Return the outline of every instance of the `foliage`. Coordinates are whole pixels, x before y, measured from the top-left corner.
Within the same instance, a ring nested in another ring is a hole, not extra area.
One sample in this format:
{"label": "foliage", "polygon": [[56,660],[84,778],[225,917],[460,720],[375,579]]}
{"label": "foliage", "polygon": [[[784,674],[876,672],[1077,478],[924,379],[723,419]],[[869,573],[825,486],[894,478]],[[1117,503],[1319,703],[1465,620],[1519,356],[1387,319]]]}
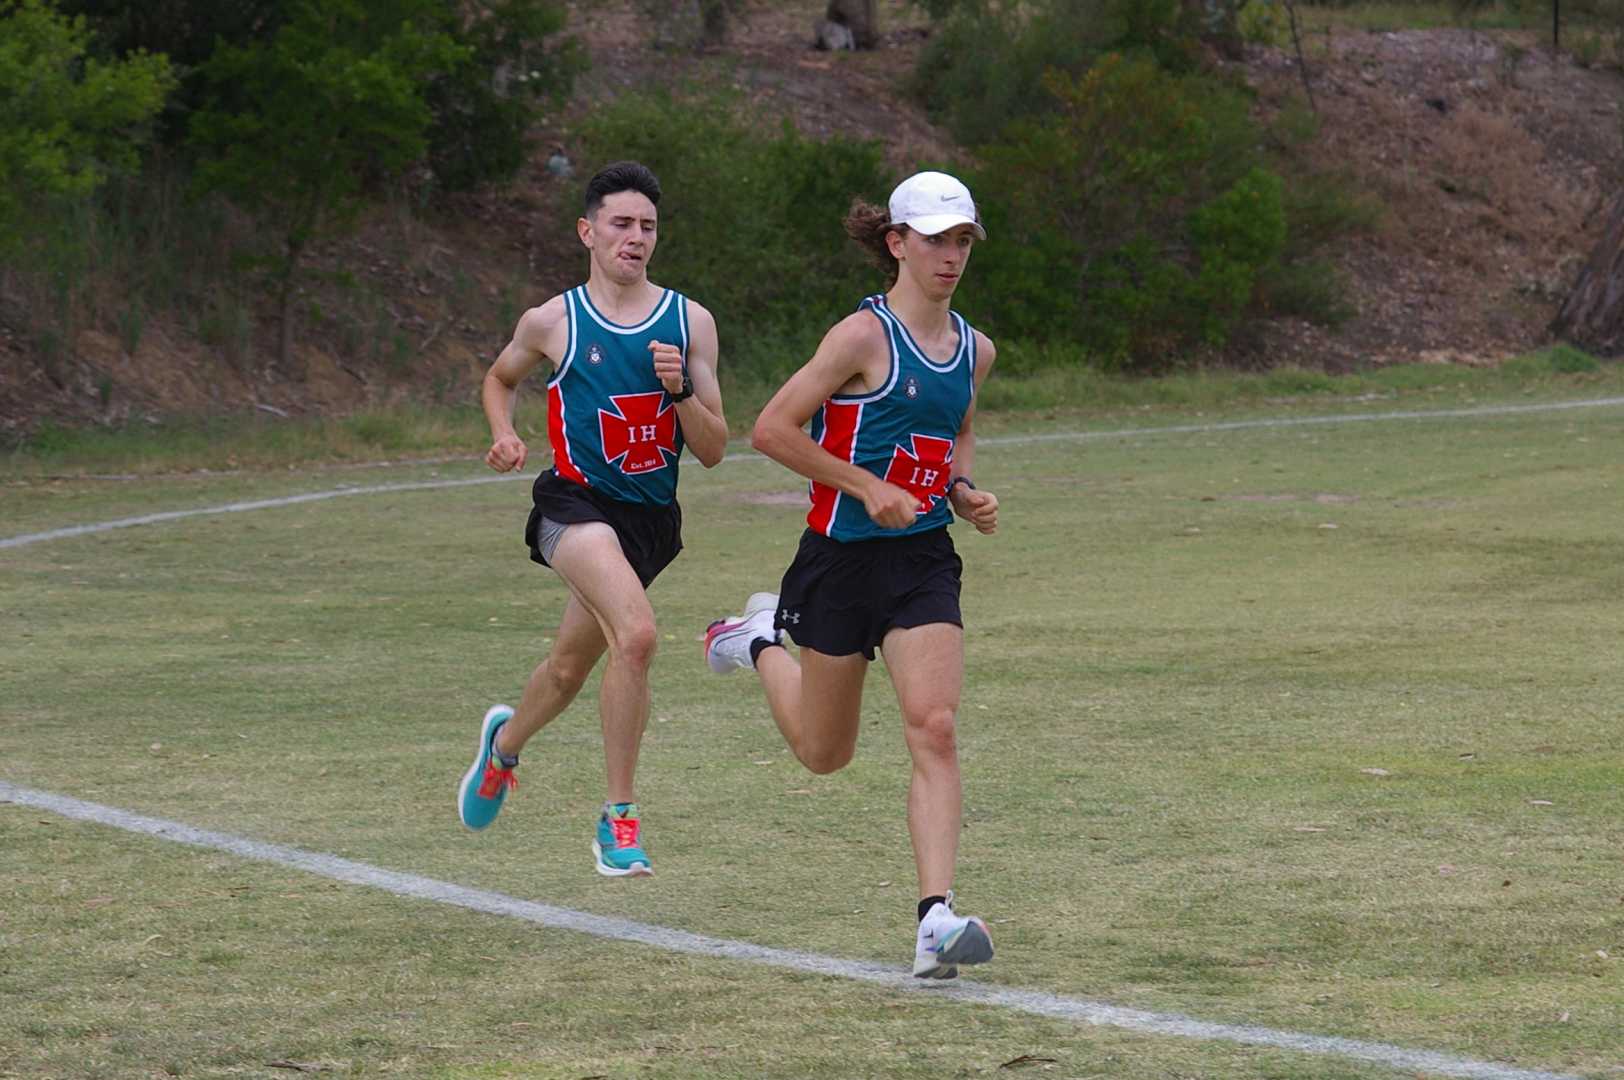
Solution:
{"label": "foliage", "polygon": [[1053,72],[1047,82],[1057,110],[1044,121],[1016,126],[1008,140],[988,148],[974,188],[988,210],[991,241],[978,256],[981,266],[966,282],[977,290],[996,290],[995,321],[1000,331],[1039,340],[1071,337],[1084,343],[1097,361],[1111,367],[1159,366],[1185,344],[1221,345],[1249,302],[1258,276],[1278,259],[1287,241],[1282,181],[1257,163],[1245,97],[1202,76],[1169,74],[1148,59],[1109,55],[1079,79]]}
{"label": "foliage", "polygon": [[295,0],[288,21],[270,40],[246,45],[220,45],[203,68],[210,95],[207,106],[192,118],[191,140],[199,155],[196,182],[200,190],[221,192],[260,219],[281,247],[274,257],[280,285],[284,324],[283,360],[287,353],[288,302],[303,252],[314,237],[343,229],[353,222],[368,195],[398,176],[425,153],[430,118],[424,84],[467,60],[469,51],[438,30],[433,0]]}
{"label": "foliage", "polygon": [[[714,313],[721,329],[723,350],[732,365],[762,373],[801,363],[819,333],[882,283],[841,229],[841,218],[854,196],[881,203],[892,184],[877,143],[839,138],[813,142],[785,124],[771,134],[733,97],[710,96],[684,101],[662,95],[622,98],[593,114],[579,132],[589,160],[600,164],[622,157],[642,161],[660,177],[664,193],[660,208],[661,238],[653,276],[672,281]],[[764,351],[763,344],[781,338],[796,352]]]}
{"label": "foliage", "polygon": [[939,20],[911,78],[911,93],[965,145],[977,146],[1003,138],[1012,125],[1050,115],[1057,104],[1043,83],[1049,71],[1079,74],[1107,52],[1149,57],[1168,70],[1186,72],[1196,66],[1196,39],[1181,0],[1102,0],[1098,3],[1076,4],[1061,0],[1036,0],[1020,3],[991,0],[938,1],[925,6]]}
{"label": "foliage", "polygon": [[425,0],[300,0],[291,21],[269,41],[246,46],[222,45],[203,68],[212,93],[207,107],[192,119],[191,140],[201,155],[197,180],[202,189],[223,191],[241,204],[277,218],[287,239],[303,243],[322,221],[337,222],[353,214],[363,193],[398,174],[424,153],[429,114],[421,85],[426,77],[453,68],[467,52],[430,26],[427,15],[437,6]]}
{"label": "foliage", "polygon": [[441,27],[444,33],[472,51],[467,61],[440,75],[430,86],[427,99],[434,118],[428,133],[428,163],[439,188],[456,192],[515,175],[525,160],[527,131],[541,102],[561,104],[586,61],[577,41],[561,36],[567,18],[563,5],[555,0],[480,0],[443,8]]}
{"label": "foliage", "polygon": [[43,0],[0,0],[0,247],[20,241],[29,230],[28,213],[53,200],[86,198],[111,176],[135,170],[147,128],[173,82],[166,58],[141,53],[110,63],[87,56],[90,41],[84,20],[60,15]]}
{"label": "foliage", "polygon": [[58,7],[66,14],[83,16],[95,35],[97,45],[105,56],[116,57],[139,52],[167,55],[179,80],[160,118],[159,137],[168,146],[184,141],[187,116],[202,104],[205,88],[199,70],[220,43],[243,44],[270,38],[284,21],[290,5],[287,0],[58,0]]}
{"label": "foliage", "polygon": [[[428,134],[428,165],[440,190],[459,191],[515,174],[525,158],[525,134],[539,103],[561,103],[584,64],[584,54],[574,40],[560,36],[567,16],[561,0],[470,0],[456,4],[416,5],[423,26],[432,27],[469,50],[465,60],[438,73],[427,88],[427,100],[434,119]],[[171,103],[167,135],[174,144],[185,139],[187,117],[209,105],[212,84],[206,67],[218,48],[250,48],[271,42],[302,6],[295,0],[62,0],[64,10],[86,16],[111,56],[139,50],[167,53],[181,73],[183,82]]]}
{"label": "foliage", "polygon": [[81,15],[93,26],[102,45],[113,55],[142,51],[166,54],[175,64],[188,69],[205,62],[220,42],[239,44],[271,37],[284,20],[290,5],[287,0],[59,0],[59,8],[66,14]]}

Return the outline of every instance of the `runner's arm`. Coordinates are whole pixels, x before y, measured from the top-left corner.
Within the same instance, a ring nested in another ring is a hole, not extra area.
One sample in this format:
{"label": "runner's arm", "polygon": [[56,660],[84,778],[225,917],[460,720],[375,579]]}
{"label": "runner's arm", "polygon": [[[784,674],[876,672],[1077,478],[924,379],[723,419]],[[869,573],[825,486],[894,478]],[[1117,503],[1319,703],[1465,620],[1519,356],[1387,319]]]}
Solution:
{"label": "runner's arm", "polygon": [[[702,306],[689,300],[689,343],[684,367],[693,387],[693,395],[675,405],[685,442],[705,468],[714,467],[724,458],[728,433],[717,375],[718,337],[714,316]],[[658,371],[668,392],[680,392],[680,367],[675,376],[676,388],[672,387],[673,378]]]}
{"label": "runner's arm", "polygon": [[871,518],[882,527],[900,530],[913,522],[919,505],[917,497],[903,488],[884,481],[868,471],[825,451],[803,428],[830,395],[863,383],[869,364],[881,355],[889,358],[889,345],[882,325],[869,314],[859,311],[837,323],[826,335],[811,359],[787,381],[765,406],[754,427],[751,441],[755,449],[809,480],[829,486],[862,501]]}
{"label": "runner's arm", "polygon": [[510,340],[485,375],[481,389],[481,401],[491,432],[492,444],[486,455],[486,463],[497,472],[522,471],[529,451],[516,432],[513,420],[519,383],[558,349],[557,339],[566,332],[564,299],[558,296],[526,312],[520,319]]}
{"label": "runner's arm", "polygon": [[962,476],[974,483],[975,441],[973,421],[980,390],[996,358],[996,351],[991,340],[975,330],[977,366],[974,378],[975,392],[955,440],[953,465],[948,490],[949,500],[955,512],[983,534],[991,534],[997,530],[998,499],[992,493],[963,483],[954,484],[952,479]]}

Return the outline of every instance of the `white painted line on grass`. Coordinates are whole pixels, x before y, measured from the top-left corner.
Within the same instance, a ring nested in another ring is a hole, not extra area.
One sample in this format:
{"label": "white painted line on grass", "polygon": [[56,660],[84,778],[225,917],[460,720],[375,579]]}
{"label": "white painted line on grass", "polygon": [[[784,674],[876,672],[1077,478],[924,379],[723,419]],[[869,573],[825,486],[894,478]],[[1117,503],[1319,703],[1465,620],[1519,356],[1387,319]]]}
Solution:
{"label": "white painted line on grass", "polygon": [[[985,437],[976,439],[979,446],[1022,445],[1050,442],[1079,441],[1154,435],[1201,434],[1243,430],[1335,425],[1362,422],[1490,417],[1618,406],[1624,405],[1624,396],[1574,401],[1427,411],[1398,411],[1286,418],[1275,418],[1196,424],[1127,428],[1105,431],[1083,431]],[[465,479],[348,487],[290,496],[157,513],[0,538],[1,549],[186,518],[274,508],[341,497],[462,487],[534,478],[512,473]],[[766,461],[759,452],[730,452],[723,461]]]}
{"label": "white painted line on grass", "polygon": [[216,506],[155,513],[4,538],[0,538],[0,548],[18,547],[34,543],[55,540],[137,526],[200,516],[225,514],[280,507],[344,497],[458,487],[501,482],[521,477],[512,474],[507,475],[454,480],[414,482],[348,487],[281,497],[231,503]]}
{"label": "white painted line on grass", "polygon": [[1363,422],[1478,418],[1620,406],[1624,404],[1624,396],[1572,401],[1423,411],[1396,411],[1263,419],[1154,427],[1131,428],[1112,431],[1047,433],[999,438],[977,439],[977,445],[1007,442],[1024,444],[1055,441],[1071,441],[1153,434],[1201,434],[1241,430],[1333,425]]}
{"label": "white painted line on grass", "polygon": [[1245,1025],[1214,1023],[1176,1014],[1151,1012],[1030,990],[997,987],[962,979],[949,984],[919,981],[898,967],[763,946],[543,904],[319,853],[196,828],[179,823],[0,781],[0,800],[64,816],[311,873],[329,879],[607,939],[691,955],[732,960],[874,985],[892,991],[928,994],[926,999],[993,1006],[1048,1018],[1178,1038],[1222,1041],[1361,1061],[1400,1070],[1479,1080],[1579,1080],[1569,1075],[1507,1066],[1390,1044]]}

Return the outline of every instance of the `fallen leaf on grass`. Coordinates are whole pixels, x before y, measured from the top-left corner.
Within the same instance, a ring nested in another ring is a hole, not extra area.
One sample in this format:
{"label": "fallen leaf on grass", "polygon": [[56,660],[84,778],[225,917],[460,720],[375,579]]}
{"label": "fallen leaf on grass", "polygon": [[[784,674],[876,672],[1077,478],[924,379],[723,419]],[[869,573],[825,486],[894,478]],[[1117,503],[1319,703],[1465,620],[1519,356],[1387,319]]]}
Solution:
{"label": "fallen leaf on grass", "polygon": [[1004,1069],[1017,1068],[1035,1064],[1050,1064],[1057,1063],[1058,1059],[1024,1054],[1002,1064],[997,1068]]}
{"label": "fallen leaf on grass", "polygon": [[315,1072],[330,1071],[335,1067],[335,1063],[329,1062],[298,1062],[290,1060],[276,1060],[266,1063],[267,1067],[283,1069],[299,1072]]}

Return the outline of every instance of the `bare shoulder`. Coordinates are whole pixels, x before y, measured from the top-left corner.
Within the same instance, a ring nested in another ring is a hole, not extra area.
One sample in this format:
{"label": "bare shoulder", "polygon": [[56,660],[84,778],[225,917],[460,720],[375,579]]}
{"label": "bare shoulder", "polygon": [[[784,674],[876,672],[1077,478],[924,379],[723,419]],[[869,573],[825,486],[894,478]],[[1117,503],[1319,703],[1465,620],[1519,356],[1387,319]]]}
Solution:
{"label": "bare shoulder", "polygon": [[873,351],[889,351],[889,340],[883,324],[870,311],[860,310],[848,315],[832,326],[825,336],[819,350],[850,356],[861,356]]}
{"label": "bare shoulder", "polygon": [[537,335],[545,336],[563,323],[567,314],[567,309],[564,296],[560,294],[552,297],[536,307],[528,309],[521,317],[514,338],[530,338]]}
{"label": "bare shoulder", "polygon": [[714,316],[704,305],[685,296],[690,322],[708,321],[714,326]]}
{"label": "bare shoulder", "polygon": [[707,332],[714,335],[716,331],[716,324],[713,314],[703,305],[687,297],[688,322],[691,328],[700,332]]}
{"label": "bare shoulder", "polygon": [[891,366],[891,349],[888,334],[881,322],[870,312],[860,310],[845,317],[829,329],[806,367],[815,383],[826,392],[867,393],[884,384]]}
{"label": "bare shoulder", "polygon": [[984,367],[992,364],[996,358],[997,350],[991,338],[979,330],[972,328],[976,357],[979,365]]}
{"label": "bare shoulder", "polygon": [[529,309],[520,317],[509,348],[516,356],[526,358],[528,365],[539,362],[544,357],[555,362],[561,361],[568,342],[567,306],[562,294],[551,298],[540,305]]}

